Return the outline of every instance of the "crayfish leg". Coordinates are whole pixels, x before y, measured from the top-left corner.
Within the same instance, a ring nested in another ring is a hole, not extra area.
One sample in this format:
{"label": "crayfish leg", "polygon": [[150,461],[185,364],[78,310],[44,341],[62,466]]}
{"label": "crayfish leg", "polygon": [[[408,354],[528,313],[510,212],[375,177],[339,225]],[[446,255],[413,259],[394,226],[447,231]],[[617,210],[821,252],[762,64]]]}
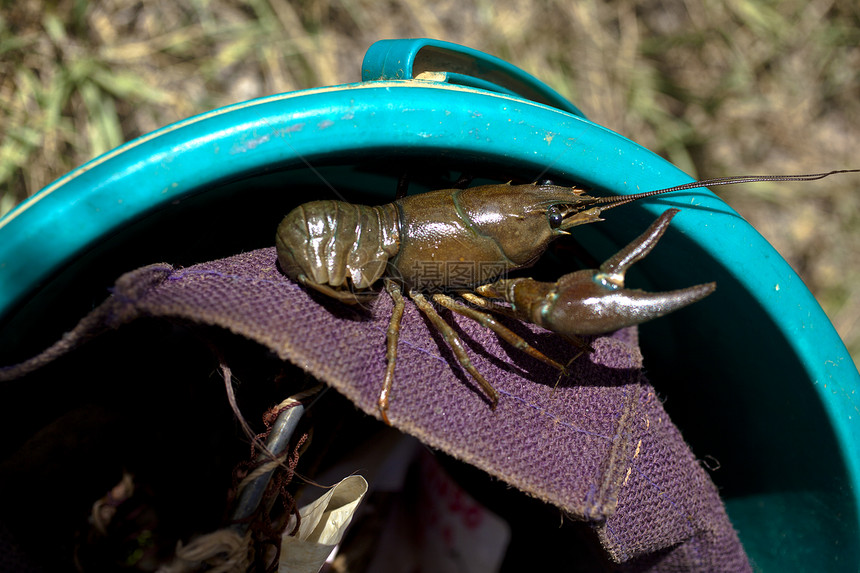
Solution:
{"label": "crayfish leg", "polygon": [[434,301],[448,309],[476,321],[484,327],[490,329],[504,340],[519,350],[565,373],[565,366],[548,357],[533,347],[521,337],[502,324],[492,316],[461,304],[449,296],[441,294],[437,294],[432,297]]}
{"label": "crayfish leg", "polygon": [[394,305],[386,335],[387,342],[386,351],[387,366],[383,386],[378,399],[378,406],[382,419],[386,424],[391,425],[387,413],[394,376],[397,353],[397,345],[399,340],[400,328],[405,305],[400,287],[391,280],[385,279],[384,284],[385,289],[392,298]]}
{"label": "crayfish leg", "polygon": [[459,293],[463,298],[471,303],[484,309],[517,320],[523,320],[511,308],[500,305],[492,301],[472,293],[467,292]]}
{"label": "crayfish leg", "polygon": [[397,184],[395,196],[395,200],[403,199],[407,195],[410,182],[409,171],[404,171],[399,179]]}
{"label": "crayfish leg", "polygon": [[445,322],[425,297],[416,291],[410,291],[409,295],[419,309],[423,312],[442,335],[445,341],[450,347],[461,366],[468,372],[490,398],[493,410],[498,403],[500,397],[498,392],[480,373],[471,362],[466,352],[463,342],[450,325]]}
{"label": "crayfish leg", "polygon": [[377,296],[377,292],[373,291],[361,292],[358,293],[347,290],[338,290],[324,284],[320,284],[313,281],[303,274],[300,274],[296,279],[300,284],[346,304],[356,304],[368,302]]}
{"label": "crayfish leg", "polygon": [[583,339],[578,336],[570,334],[562,334],[560,335],[571,344],[580,350],[568,363],[568,366],[580,356],[585,353],[591,353],[595,352],[593,347]]}

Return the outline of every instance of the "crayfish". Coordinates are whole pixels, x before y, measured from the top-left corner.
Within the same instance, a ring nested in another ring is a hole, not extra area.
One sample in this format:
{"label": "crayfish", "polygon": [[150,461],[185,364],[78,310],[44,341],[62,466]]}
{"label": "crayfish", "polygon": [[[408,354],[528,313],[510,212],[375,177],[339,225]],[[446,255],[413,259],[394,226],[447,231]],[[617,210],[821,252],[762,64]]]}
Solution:
{"label": "crayfish", "polygon": [[[664,293],[648,293],[624,288],[624,272],[653,248],[678,210],[667,210],[648,230],[596,270],[567,274],[555,283],[540,283],[531,279],[495,279],[534,264],[552,241],[576,226],[601,221],[601,212],[633,201],[665,193],[708,186],[758,181],[807,181],[854,169],[819,174],[748,176],[713,179],[628,196],[592,197],[582,189],[548,184],[499,184],[440,190],[409,196],[398,195],[394,202],[378,206],[367,206],[332,200],[315,201],[298,206],[284,218],[277,229],[276,242],[279,266],[293,281],[351,305],[377,297],[379,281],[395,302],[387,333],[387,367],[378,403],[381,418],[388,423],[387,413],[394,376],[400,325],[404,309],[403,290],[439,331],[463,368],[475,379],[495,407],[500,395],[472,364],[458,335],[439,315],[425,293],[437,304],[481,323],[518,348],[564,372],[564,366],[535,349],[492,316],[456,301],[449,293],[460,294],[482,308],[515,316],[567,336],[605,333],[660,317],[709,295],[715,288],[714,282]],[[512,305],[509,309],[472,294],[476,291],[488,297],[504,299]]]}

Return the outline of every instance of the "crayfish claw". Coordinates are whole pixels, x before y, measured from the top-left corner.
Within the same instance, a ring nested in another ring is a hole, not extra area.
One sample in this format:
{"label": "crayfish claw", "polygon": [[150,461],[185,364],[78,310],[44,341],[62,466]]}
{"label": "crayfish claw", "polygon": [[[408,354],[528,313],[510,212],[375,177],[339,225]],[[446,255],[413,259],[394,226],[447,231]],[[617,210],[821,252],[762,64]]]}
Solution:
{"label": "crayfish claw", "polygon": [[602,264],[598,270],[580,271],[565,275],[556,283],[551,304],[545,304],[542,309],[543,326],[557,332],[570,335],[602,334],[630,326],[637,325],[668,314],[700,300],[713,292],[717,286],[713,282],[671,291],[653,293],[625,287],[625,273],[630,267],[650,253],[665,232],[678,209],[668,209],[650,225],[647,230]]}
{"label": "crayfish claw", "polygon": [[[577,271],[563,276],[555,283],[540,282],[529,278],[503,279],[476,289],[483,295],[507,300],[516,316],[563,335],[570,340],[577,340],[576,335],[592,335],[603,334],[658,318],[698,301],[712,293],[717,286],[713,282],[672,291],[652,293],[625,287],[625,273],[632,265],[646,256],[662,237],[678,209],[668,209],[642,234],[602,264],[599,269]],[[575,345],[587,351],[591,348],[579,340]]]}
{"label": "crayfish claw", "polygon": [[[664,316],[700,300],[712,293],[717,286],[713,282],[671,291],[651,293],[635,289],[609,289],[593,282],[591,285],[582,285],[582,289],[561,292],[549,312],[544,325],[554,331],[568,334],[591,335],[601,334],[636,325]],[[583,299],[584,291],[589,293]]]}
{"label": "crayfish claw", "polygon": [[672,208],[667,210],[650,225],[647,230],[614,255],[605,261],[600,267],[600,272],[598,276],[605,277],[606,281],[620,287],[624,286],[624,274],[632,265],[646,256],[654,247],[668,228],[673,217],[678,213],[680,209]]}

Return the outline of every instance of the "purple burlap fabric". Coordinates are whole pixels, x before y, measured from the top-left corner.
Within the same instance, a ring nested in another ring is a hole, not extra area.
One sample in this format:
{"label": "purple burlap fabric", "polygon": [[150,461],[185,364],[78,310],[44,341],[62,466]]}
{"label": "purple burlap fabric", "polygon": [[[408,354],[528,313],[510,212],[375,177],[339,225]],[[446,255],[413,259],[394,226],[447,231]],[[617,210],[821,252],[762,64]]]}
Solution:
{"label": "purple burlap fabric", "polygon": [[[398,360],[389,416],[393,426],[583,520],[591,521],[609,557],[624,571],[747,571],[749,565],[712,482],[690,451],[643,376],[635,328],[593,340],[594,353],[579,358],[554,392],[558,372],[499,341],[496,335],[465,318],[442,312],[465,340],[474,364],[502,395],[497,408],[491,411],[487,398],[455,362],[447,346],[412,304],[407,302],[400,339]],[[287,279],[277,268],[275,249],[268,248],[182,269],[156,264],[121,276],[111,297],[51,349],[22,365],[0,369],[0,380],[22,375],[95,334],[145,315],[178,318],[221,327],[263,344],[285,360],[293,362],[340,391],[366,413],[378,417],[376,405],[386,365],[385,339],[392,303],[384,293],[363,311],[309,293]],[[565,361],[574,351],[558,337],[532,326],[521,332],[546,354]]]}

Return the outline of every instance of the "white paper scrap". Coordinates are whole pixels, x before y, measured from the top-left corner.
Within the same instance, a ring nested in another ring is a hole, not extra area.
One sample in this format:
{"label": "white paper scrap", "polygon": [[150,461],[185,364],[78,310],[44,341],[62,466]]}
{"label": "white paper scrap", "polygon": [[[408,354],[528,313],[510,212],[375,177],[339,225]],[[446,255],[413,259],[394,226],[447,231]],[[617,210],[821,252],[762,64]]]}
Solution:
{"label": "white paper scrap", "polygon": [[[367,481],[361,476],[354,475],[345,478],[321,497],[300,509],[301,521],[296,537],[285,534],[282,538],[278,573],[317,573],[322,567],[329,555],[341,540],[346,529],[368,489]],[[288,527],[287,532],[291,531],[292,527]]]}

